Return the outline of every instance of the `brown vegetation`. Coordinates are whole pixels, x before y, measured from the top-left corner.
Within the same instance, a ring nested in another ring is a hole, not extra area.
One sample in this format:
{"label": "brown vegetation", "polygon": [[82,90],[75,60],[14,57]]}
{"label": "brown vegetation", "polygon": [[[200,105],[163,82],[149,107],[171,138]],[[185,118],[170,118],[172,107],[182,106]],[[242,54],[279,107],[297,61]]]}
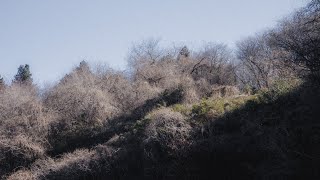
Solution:
{"label": "brown vegetation", "polygon": [[318,79],[319,43],[319,1],[314,0],[307,6],[286,19],[276,28],[238,42],[235,57],[225,44],[208,43],[200,51],[190,51],[188,47],[163,49],[157,40],[144,41],[133,46],[128,56],[129,70],[125,72],[117,71],[101,66],[91,67],[84,61],[52,87],[45,87],[41,92],[32,82],[31,74],[27,65],[20,67],[14,83],[6,84],[0,79],[0,179],[184,179],[191,178],[200,179],[213,178],[222,179],[320,179],[319,152],[319,89],[316,83]]}

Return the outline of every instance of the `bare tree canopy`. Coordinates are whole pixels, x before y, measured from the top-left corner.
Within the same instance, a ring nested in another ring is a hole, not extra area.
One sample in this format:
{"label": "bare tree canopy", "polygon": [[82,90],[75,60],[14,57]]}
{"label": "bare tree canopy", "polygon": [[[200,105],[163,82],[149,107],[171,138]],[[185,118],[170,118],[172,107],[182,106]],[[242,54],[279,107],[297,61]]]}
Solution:
{"label": "bare tree canopy", "polygon": [[284,59],[291,60],[311,73],[311,75],[317,79],[320,78],[320,18],[320,1],[314,0],[304,8],[297,12],[292,16],[284,20],[276,29],[271,32],[272,42],[275,46],[288,52],[283,58]]}
{"label": "bare tree canopy", "polygon": [[198,54],[196,60],[199,62],[192,68],[192,74],[195,79],[204,78],[211,84],[230,85],[235,84],[235,78],[233,62],[233,57],[232,52],[225,44],[217,43],[206,43]]}

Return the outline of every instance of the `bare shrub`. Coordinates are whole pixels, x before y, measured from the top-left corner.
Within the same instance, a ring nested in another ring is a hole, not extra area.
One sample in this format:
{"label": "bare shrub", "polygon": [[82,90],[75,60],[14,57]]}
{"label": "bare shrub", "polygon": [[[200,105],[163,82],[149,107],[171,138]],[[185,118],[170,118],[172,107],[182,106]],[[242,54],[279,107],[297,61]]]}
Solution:
{"label": "bare shrub", "polygon": [[80,84],[68,84],[70,85],[56,87],[48,96],[45,101],[46,105],[57,112],[60,116],[60,118],[70,121],[70,123],[75,123],[71,121],[83,120],[88,123],[101,124],[107,119],[115,116],[119,112],[115,107],[111,105],[111,99],[105,95],[104,91],[94,88],[89,88],[85,87]]}
{"label": "bare shrub", "polygon": [[191,104],[199,100],[199,97],[197,92],[196,89],[192,87],[193,88],[188,88],[183,90],[183,96],[182,103],[187,104]]}
{"label": "bare shrub", "polygon": [[206,44],[202,51],[195,53],[196,55],[191,54],[187,47],[183,47],[180,52],[174,51],[173,52],[159,48],[159,41],[151,41],[148,43],[145,42],[135,46],[131,52],[129,60],[129,64],[131,68],[132,75],[134,83],[141,83],[148,84],[151,88],[160,93],[172,89],[182,89],[184,93],[183,102],[186,103],[193,103],[201,98],[207,97],[209,94],[211,89],[211,85],[216,84],[220,84],[231,85],[235,84],[235,68],[232,62],[232,55],[230,50],[224,44],[213,44],[215,43]]}
{"label": "bare shrub", "polygon": [[54,114],[47,109],[43,107],[41,100],[38,96],[38,92],[36,87],[14,84],[5,89],[0,95],[0,168],[1,166],[0,175],[7,173],[18,167],[29,165],[31,163],[35,160],[43,156],[48,145],[47,140],[48,125],[54,117]]}
{"label": "bare shrub", "polygon": [[0,125],[1,127],[0,134],[10,137],[24,134],[39,139],[45,138],[48,123],[51,121],[52,117],[48,110],[43,107],[41,102],[37,95],[37,89],[31,86],[26,86],[12,85],[4,90],[4,91],[0,96]]}
{"label": "bare shrub", "polygon": [[95,76],[92,72],[89,65],[86,61],[81,61],[83,62],[80,62],[79,66],[75,67],[70,73],[65,75],[60,81],[59,84],[64,85],[65,85],[76,82],[85,86],[89,86],[90,87],[94,85],[96,77]]}
{"label": "bare shrub", "polygon": [[197,92],[200,98],[204,98],[208,96],[210,93],[212,88],[212,84],[211,86],[210,83],[205,79],[202,78],[196,81],[195,82],[195,86],[197,90]]}
{"label": "bare shrub", "polygon": [[97,86],[101,87],[101,89],[112,97],[114,102],[116,102],[115,106],[121,110],[122,112],[127,114],[136,108],[144,104],[145,101],[158,97],[164,90],[166,86],[167,87],[174,83],[168,83],[166,79],[162,79],[157,82],[151,77],[157,78],[159,74],[156,73],[166,74],[162,72],[164,68],[156,69],[160,67],[157,61],[154,66],[157,68],[149,70],[150,67],[146,65],[139,65],[143,72],[135,72],[132,80],[126,76],[125,72],[115,71],[109,69],[101,71],[101,66],[100,68],[97,81]]}
{"label": "bare shrub", "polygon": [[[127,77],[126,79],[124,72],[122,72],[109,70],[102,73],[101,72],[98,76],[97,82],[97,86],[101,87],[102,91],[103,91],[107,94],[112,97],[113,101],[117,103],[113,103],[121,112],[126,113],[130,112],[132,110],[136,107],[137,107],[138,102],[136,101],[139,100],[138,93],[135,93],[136,89],[135,90],[136,86],[135,86],[131,83]],[[146,89],[145,91],[141,91],[147,93]]]}
{"label": "bare shrub", "polygon": [[146,170],[148,171],[150,177],[164,177],[170,173],[172,164],[175,164],[177,159],[183,157],[186,153],[189,146],[191,142],[191,127],[184,116],[180,112],[175,112],[169,108],[161,108],[150,113],[146,118],[149,119],[149,123],[146,127],[144,133],[144,138],[142,142],[142,146],[144,154],[143,158]]}
{"label": "bare shrub", "polygon": [[182,103],[189,104],[191,104],[197,101],[198,101],[202,94],[194,82],[194,80],[189,76],[185,76],[181,75],[179,78],[179,82],[176,84],[179,86],[175,88],[181,88],[182,92],[183,92]]}
{"label": "bare shrub", "polygon": [[176,62],[175,62],[171,59],[163,59],[163,60],[155,62],[149,63],[144,64],[140,69],[136,69],[134,76],[135,76],[135,81],[140,81],[149,83],[152,87],[155,87],[165,89],[169,89],[172,87],[176,86],[179,82],[179,78],[182,74],[178,69]]}
{"label": "bare shrub", "polygon": [[32,171],[24,169],[23,170],[19,170],[15,172],[8,177],[7,176],[7,180],[35,180],[36,178],[32,172]]}
{"label": "bare shrub", "polygon": [[[74,145],[73,143],[80,143],[81,139],[91,137],[103,130],[105,124],[111,119],[118,115],[121,111],[117,108],[118,104],[109,93],[103,90],[97,83],[96,77],[86,68],[85,69],[81,68],[74,71],[69,75],[60,83],[47,92],[44,102],[46,106],[56,112],[57,116],[56,120],[50,124],[50,142],[53,147],[57,149],[64,149],[65,147]],[[72,140],[72,143],[68,141]]]}
{"label": "bare shrub", "polygon": [[[175,153],[179,150],[183,149],[184,145],[188,144],[188,139],[190,136],[191,127],[190,126],[183,115],[177,112],[175,112],[168,108],[162,108],[157,110],[149,115],[150,120],[151,118],[150,124],[146,127],[145,134],[147,138],[144,141],[145,149],[145,153],[149,156],[154,156],[153,152],[159,151],[169,153],[167,154]],[[158,146],[159,149],[155,149],[157,146],[152,146],[156,144],[160,146]],[[151,147],[147,147],[151,145]]]}
{"label": "bare shrub", "polygon": [[74,179],[78,178],[85,177],[85,173],[89,173],[91,171],[90,167],[90,163],[93,161],[94,153],[96,151],[91,151],[84,149],[79,149],[72,153],[70,153],[64,154],[61,158],[57,159],[48,158],[46,159],[40,160],[36,162],[32,165],[31,170],[32,174],[37,178],[34,179],[43,179],[41,178],[50,179]]}
{"label": "bare shrub", "polygon": [[8,140],[9,139],[4,139],[1,141],[2,147],[6,148],[7,147],[11,149],[11,153],[14,153],[15,150],[18,154],[23,154],[30,159],[34,157],[39,157],[43,155],[44,155],[45,151],[44,147],[42,146],[33,139],[32,138],[21,135],[17,135],[19,136],[14,137],[14,139]]}
{"label": "bare shrub", "polygon": [[213,88],[210,94],[211,97],[226,97],[235,96],[240,94],[240,92],[238,88],[234,86],[220,86]]}
{"label": "bare shrub", "polygon": [[129,65],[132,75],[133,80],[136,82],[145,82],[149,83],[153,87],[165,89],[169,89],[174,86],[179,82],[176,77],[182,75],[181,68],[175,58],[175,55],[169,50],[162,49],[159,45],[159,40],[154,40],[152,39],[147,41],[143,41],[139,44],[135,44],[131,50],[128,61]]}
{"label": "bare shrub", "polygon": [[[72,170],[77,169],[84,171],[88,171],[90,170],[89,167],[88,163],[89,163],[94,152],[91,151],[78,149],[75,152],[66,154],[62,158],[55,161],[55,165],[54,163],[53,166],[49,166],[48,170],[49,169],[52,169],[56,171],[61,170],[69,173],[70,169],[72,173]],[[67,176],[68,178],[68,174],[66,174]]]}
{"label": "bare shrub", "polygon": [[35,179],[90,179],[96,177],[101,177],[100,174],[106,175],[110,175],[110,171],[112,171],[111,166],[113,155],[115,152],[115,150],[105,145],[98,145],[91,150],[85,149],[78,149],[73,152],[64,154],[60,157],[55,159],[49,157],[38,160],[30,166],[29,170],[24,169],[17,171],[9,176],[9,179],[25,179],[21,176],[26,175],[26,178]]}
{"label": "bare shrub", "polygon": [[161,89],[160,88],[152,87],[149,83],[141,81],[135,81],[133,85],[133,93],[135,97],[135,107],[141,106],[146,100],[151,99],[156,97],[161,93]]}
{"label": "bare shrub", "polygon": [[19,135],[21,136],[14,137],[13,139],[9,139],[2,137],[0,137],[0,168],[1,166],[0,172],[0,176],[2,176],[10,172],[16,168],[26,166],[30,164],[35,161],[35,160],[44,156],[45,149],[44,149],[43,145],[36,142],[35,141],[35,140],[25,136]]}
{"label": "bare shrub", "polygon": [[57,94],[61,99],[50,100],[50,103],[54,103],[57,102],[57,104],[49,104],[53,109],[53,105],[58,105],[55,106],[63,109],[55,109],[58,113],[57,121],[51,123],[50,134],[50,138],[49,140],[54,149],[62,150],[67,146],[73,146],[73,143],[81,143],[81,139],[91,137],[98,133],[103,131],[104,126],[107,122],[107,120],[113,117],[117,114],[117,109],[109,104],[109,99],[105,97],[101,91],[94,89],[87,89],[79,87],[76,87],[71,90],[69,88],[63,89],[58,90]]}

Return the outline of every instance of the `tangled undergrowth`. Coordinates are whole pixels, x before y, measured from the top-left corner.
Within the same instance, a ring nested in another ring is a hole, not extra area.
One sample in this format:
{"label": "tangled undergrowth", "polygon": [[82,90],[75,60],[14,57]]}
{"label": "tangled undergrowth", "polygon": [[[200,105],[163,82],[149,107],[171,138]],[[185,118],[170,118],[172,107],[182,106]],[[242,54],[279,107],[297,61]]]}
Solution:
{"label": "tangled undergrowth", "polygon": [[190,104],[183,100],[186,95],[184,86],[178,86],[174,89],[167,89],[149,99],[130,108],[130,112],[123,113],[123,104],[118,104],[112,99],[117,97],[113,92],[105,91],[98,79],[93,78],[88,84],[79,84],[79,79],[73,81],[71,76],[39,97],[36,93],[37,89],[29,86],[11,86],[0,94],[1,102],[1,119],[0,162],[2,179],[133,179],[184,179],[192,177],[200,179],[212,178],[229,179],[239,178],[244,179],[298,179],[306,177],[314,179],[319,176],[319,144],[320,126],[317,120],[320,96],[319,89],[307,82],[281,88],[281,84],[275,84],[274,88],[251,95],[236,94],[224,97],[211,96]]}

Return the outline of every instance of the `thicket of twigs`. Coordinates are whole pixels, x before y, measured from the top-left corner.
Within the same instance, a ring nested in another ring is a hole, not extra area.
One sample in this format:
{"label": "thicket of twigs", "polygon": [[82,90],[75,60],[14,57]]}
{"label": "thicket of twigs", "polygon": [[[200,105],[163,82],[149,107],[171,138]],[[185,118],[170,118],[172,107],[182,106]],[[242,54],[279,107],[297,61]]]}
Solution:
{"label": "thicket of twigs", "polygon": [[143,41],[133,46],[128,57],[129,67],[127,71],[121,72],[112,70],[101,65],[91,67],[84,61],[54,85],[40,90],[32,81],[28,66],[21,66],[14,82],[6,85],[0,77],[0,178],[5,179],[73,179],[184,179],[188,178],[247,179],[320,179],[319,158],[320,147],[319,100],[319,68],[320,52],[319,1],[315,0],[283,21],[273,29],[248,38],[238,43],[235,53],[222,44],[208,43],[201,50],[191,51],[186,46],[166,49],[160,47],[157,40]]}

